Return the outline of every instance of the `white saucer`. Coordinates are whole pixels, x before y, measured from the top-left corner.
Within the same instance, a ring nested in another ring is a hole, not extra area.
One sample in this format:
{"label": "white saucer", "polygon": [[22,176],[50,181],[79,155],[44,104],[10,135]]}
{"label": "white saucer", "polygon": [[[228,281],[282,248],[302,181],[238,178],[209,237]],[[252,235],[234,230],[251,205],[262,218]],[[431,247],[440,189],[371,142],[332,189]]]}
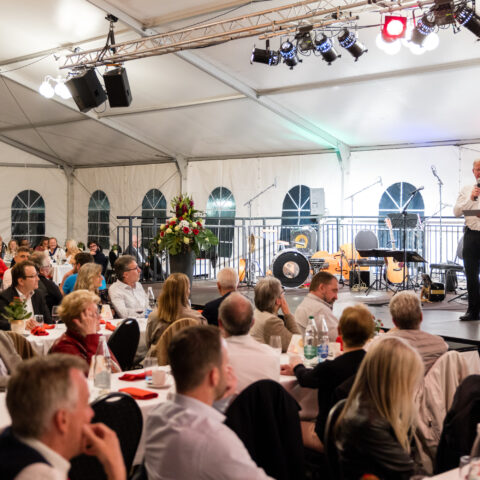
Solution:
{"label": "white saucer", "polygon": [[159,389],[166,389],[172,386],[172,384],[168,383],[166,383],[160,386],[158,385],[154,385],[153,383],[149,382],[147,382],[147,384],[148,388]]}

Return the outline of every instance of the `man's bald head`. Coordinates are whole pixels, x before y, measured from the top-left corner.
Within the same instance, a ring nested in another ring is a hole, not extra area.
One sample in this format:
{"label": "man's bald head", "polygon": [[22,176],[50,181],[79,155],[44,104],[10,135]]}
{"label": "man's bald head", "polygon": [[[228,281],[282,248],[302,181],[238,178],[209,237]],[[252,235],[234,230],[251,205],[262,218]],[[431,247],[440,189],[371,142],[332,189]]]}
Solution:
{"label": "man's bald head", "polygon": [[233,292],[226,298],[222,302],[219,309],[219,321],[228,335],[233,336],[244,335],[248,333],[253,323],[253,306],[250,300],[243,295],[237,292]]}

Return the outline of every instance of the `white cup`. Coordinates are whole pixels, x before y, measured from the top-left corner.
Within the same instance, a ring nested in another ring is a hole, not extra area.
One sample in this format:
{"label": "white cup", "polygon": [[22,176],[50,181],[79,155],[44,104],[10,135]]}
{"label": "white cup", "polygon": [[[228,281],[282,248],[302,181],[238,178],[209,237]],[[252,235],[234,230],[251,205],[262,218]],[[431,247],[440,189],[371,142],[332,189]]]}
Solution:
{"label": "white cup", "polygon": [[152,384],[159,387],[165,385],[167,377],[167,373],[166,371],[157,369],[158,370],[153,370],[152,375]]}

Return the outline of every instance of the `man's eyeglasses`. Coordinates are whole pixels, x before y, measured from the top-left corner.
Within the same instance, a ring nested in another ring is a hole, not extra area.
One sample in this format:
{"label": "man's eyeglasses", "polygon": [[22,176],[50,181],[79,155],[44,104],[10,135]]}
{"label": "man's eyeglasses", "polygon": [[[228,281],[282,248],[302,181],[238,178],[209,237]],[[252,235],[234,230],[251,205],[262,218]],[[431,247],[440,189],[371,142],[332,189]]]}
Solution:
{"label": "man's eyeglasses", "polygon": [[140,268],[138,265],[134,267],[126,270],[128,273],[128,271],[139,270]]}
{"label": "man's eyeglasses", "polygon": [[38,277],[38,274],[33,274],[35,275],[26,275],[22,278],[34,278]]}

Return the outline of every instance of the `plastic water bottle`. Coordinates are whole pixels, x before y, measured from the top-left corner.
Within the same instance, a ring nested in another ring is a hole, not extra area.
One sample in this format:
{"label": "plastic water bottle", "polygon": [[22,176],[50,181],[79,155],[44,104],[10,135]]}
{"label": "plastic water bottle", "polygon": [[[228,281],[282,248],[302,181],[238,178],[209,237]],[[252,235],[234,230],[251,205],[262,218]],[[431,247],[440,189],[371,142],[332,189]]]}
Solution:
{"label": "plastic water bottle", "polygon": [[318,362],[317,361],[317,342],[318,334],[314,318],[310,315],[308,322],[305,332],[304,339],[304,350],[305,364],[311,366]]}
{"label": "plastic water bottle", "polygon": [[149,315],[156,307],[156,300],[153,291],[152,287],[148,287],[147,292],[148,305],[145,312],[145,317],[149,318],[148,317]]}
{"label": "plastic water bottle", "polygon": [[101,335],[99,341],[96,353],[93,359],[94,365],[93,369],[94,381],[94,387],[104,391],[109,391],[111,388],[111,358],[105,336]]}
{"label": "plastic water bottle", "polygon": [[323,362],[328,356],[329,350],[329,339],[328,328],[324,314],[319,316],[321,317],[316,321],[319,325],[319,339],[317,348],[318,352],[318,358],[319,362]]}

